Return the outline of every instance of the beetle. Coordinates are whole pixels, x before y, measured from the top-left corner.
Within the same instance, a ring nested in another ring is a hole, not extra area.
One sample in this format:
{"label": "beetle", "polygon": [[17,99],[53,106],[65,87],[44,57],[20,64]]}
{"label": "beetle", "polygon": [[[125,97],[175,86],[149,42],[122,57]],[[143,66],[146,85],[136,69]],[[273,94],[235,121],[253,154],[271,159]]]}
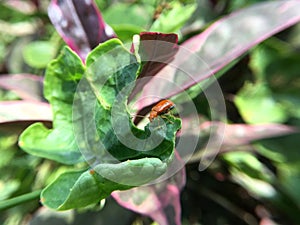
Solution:
{"label": "beetle", "polygon": [[149,117],[150,122],[152,122],[154,118],[155,118],[160,115],[166,114],[167,113],[172,109],[176,106],[175,105],[172,101],[165,99],[159,102],[151,109]]}

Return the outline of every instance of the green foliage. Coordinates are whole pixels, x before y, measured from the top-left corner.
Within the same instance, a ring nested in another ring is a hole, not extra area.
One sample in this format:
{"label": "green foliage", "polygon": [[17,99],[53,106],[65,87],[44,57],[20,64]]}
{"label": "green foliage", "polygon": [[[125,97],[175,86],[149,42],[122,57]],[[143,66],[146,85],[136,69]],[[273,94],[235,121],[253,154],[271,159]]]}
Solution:
{"label": "green foliage", "polygon": [[30,43],[24,47],[23,52],[23,56],[26,63],[32,67],[37,68],[45,68],[50,61],[54,58],[56,52],[56,48],[55,47],[51,42],[43,41],[36,41]]}
{"label": "green foliage", "polygon": [[147,10],[147,7],[143,7],[143,5],[135,4],[118,3],[110,6],[103,14],[105,21],[112,25],[117,24],[127,24],[134,25],[138,27],[144,27],[144,28],[150,23],[151,19],[151,8]]}
{"label": "green foliage", "polygon": [[[0,218],[1,224],[6,224],[10,225],[16,224],[20,224],[24,216],[29,212],[35,209],[38,205],[37,195],[29,200],[29,203],[20,205],[22,203],[27,201],[11,201],[11,198],[15,196],[21,195],[25,193],[31,193],[36,188],[38,188],[35,179],[36,174],[35,170],[39,167],[40,160],[24,153],[17,148],[16,144],[18,137],[16,134],[9,134],[9,132],[4,133],[0,130],[0,155],[1,153],[0,162],[0,204],[1,216]],[[18,206],[6,212],[3,212],[3,209],[12,207],[10,206]],[[34,203],[30,200],[35,199]],[[5,204],[8,202],[10,204]]]}
{"label": "green foliage", "polygon": [[191,16],[195,10],[197,5],[196,4],[192,4],[184,5],[178,2],[172,2],[166,7],[154,22],[150,28],[150,31],[159,32],[169,33],[173,32],[174,33],[178,33],[180,29],[187,21]]}
{"label": "green foliage", "polygon": [[254,73],[257,80],[255,83],[246,83],[236,97],[235,102],[245,120],[250,123],[273,122],[286,122],[289,117],[294,117],[299,118],[300,113],[299,104],[299,80],[298,76],[300,55],[283,42],[282,42],[272,37],[270,40],[254,49],[251,56],[250,66]]}
{"label": "green foliage", "polygon": [[262,1],[260,0],[231,0],[233,1],[228,1],[228,8],[230,11],[234,11],[244,7],[250,6],[256,3],[258,3]]}
{"label": "green foliage", "polygon": [[[81,209],[77,212],[69,211],[74,221],[79,222],[78,215],[98,204],[100,200],[108,197],[112,191],[129,189],[152,181],[164,174],[174,156],[175,135],[181,124],[180,120],[172,116],[156,119],[141,130],[132,123],[127,107],[127,98],[134,85],[141,66],[130,52],[116,39],[103,43],[92,51],[84,63],[72,50],[64,47],[57,59],[53,60],[61,41],[47,18],[45,4],[36,9],[29,1],[19,1],[31,6],[31,14],[7,5],[14,1],[0,2],[0,74],[15,73],[32,73],[43,75],[47,66],[44,84],[44,96],[51,105],[53,114],[52,128],[42,123],[34,123],[19,136],[21,129],[17,120],[6,128],[6,124],[0,123],[0,209],[12,208],[1,212],[0,224],[9,225],[29,223],[27,218],[44,213],[45,207],[37,213],[39,206],[38,193],[41,193],[41,203],[54,210]],[[273,219],[278,224],[300,224],[300,175],[299,132],[295,134],[258,140],[244,146],[231,145],[235,140],[230,138],[225,140],[228,145],[221,147],[227,152],[216,159],[207,171],[198,172],[196,164],[187,166],[188,186],[181,201],[183,208],[182,220],[189,224],[193,223],[206,224],[258,224]],[[230,123],[239,125],[270,123],[299,127],[300,112],[299,45],[300,26],[299,24],[255,47],[245,56],[240,57],[217,72],[216,76],[224,91]],[[180,0],[162,1],[151,0],[123,1],[119,2],[113,1],[96,0],[105,20],[114,30],[120,40],[131,42],[132,36],[143,31],[172,32],[181,33],[183,26],[182,40],[187,40],[207,27],[216,19],[234,11],[256,4],[259,0],[209,1]],[[238,30],[228,34],[224,28],[210,48],[198,55],[210,63],[209,58],[219,51],[236,46],[234,41],[252,36],[250,31],[246,35]],[[202,121],[206,121],[204,114],[210,114],[209,106],[201,93],[212,82],[208,79],[186,90],[194,101]],[[17,92],[0,89],[1,101],[21,99]],[[114,218],[121,224],[119,210],[109,208],[109,213],[97,212],[101,219],[105,217]],[[151,144],[142,141],[151,137],[163,141],[149,151]],[[261,19],[259,24],[249,23],[253,28],[262,29],[271,21]],[[173,98],[184,104],[178,110],[188,111],[184,106],[186,100],[181,93]],[[132,140],[131,132],[139,141],[129,141],[131,145],[124,144],[124,139]],[[211,197],[207,192],[201,192],[206,189],[220,193]],[[222,62],[228,55],[224,54],[216,63]],[[140,217],[134,224],[142,224]],[[26,152],[21,151],[17,145],[18,137],[20,147]],[[183,78],[179,75],[174,78],[179,80]],[[197,202],[197,209],[193,215],[195,206]]]}
{"label": "green foliage", "polygon": [[[101,199],[108,197],[113,190],[125,190],[133,187],[121,183],[117,183],[103,177],[95,171],[101,171],[101,174],[106,173],[110,173],[113,171],[118,178],[123,178],[124,182],[128,182],[127,178],[132,179],[131,183],[139,184],[142,178],[145,183],[145,176],[148,181],[156,178],[159,175],[166,170],[166,164],[161,164],[161,160],[148,158],[146,159],[126,161],[117,165],[109,164],[100,164],[94,168],[96,170],[80,171],[74,171],[65,173],[59,176],[56,180],[43,190],[41,197],[43,204],[51,208],[58,210],[64,210],[74,208],[79,208],[99,203]],[[139,172],[143,171],[143,175]]]}
{"label": "green foliage", "polygon": [[[173,158],[175,132],[181,127],[180,120],[172,117],[165,118],[166,130],[161,129],[158,120],[151,125],[147,125],[144,130],[138,129],[132,122],[126,106],[128,97],[133,87],[139,66],[130,52],[124,48],[119,40],[113,39],[98,46],[88,55],[85,67],[78,56],[68,48],[64,48],[60,56],[49,64],[46,75],[44,94],[52,106],[54,118],[53,123],[53,128],[49,129],[40,123],[33,124],[22,133],[19,140],[19,145],[28,153],[67,164],[74,164],[82,161],[83,159],[76,142],[76,136],[80,148],[91,149],[89,154],[102,155],[100,162],[94,168],[95,173],[88,170],[68,172],[61,175],[42,192],[42,202],[50,208],[61,210],[84,207],[98,202],[109,195],[112,191],[126,189],[149,182],[163,174],[166,170],[168,164]],[[153,135],[162,140],[157,146],[151,147],[152,142],[142,142],[147,144],[142,146],[137,143],[131,142],[131,148],[120,141],[116,134],[116,129],[121,131],[121,135],[127,139],[132,132],[138,140],[146,139]],[[105,149],[120,162],[115,164],[105,160]],[[112,109],[115,104],[117,127],[113,127],[111,119]],[[82,90],[79,86],[79,82],[85,75],[89,83]],[[94,122],[98,138],[94,140],[93,126]],[[94,109],[90,105],[95,107],[95,115],[90,116]],[[74,111],[73,104],[80,108]],[[121,94],[121,101],[115,102]],[[130,124],[130,129],[125,128]]]}
{"label": "green foliage", "polygon": [[[234,101],[243,119],[249,123],[287,123],[299,128],[299,68],[299,53],[285,42],[276,38],[272,38],[257,47],[251,52],[249,65],[254,75],[254,81],[247,81],[239,91],[235,97]],[[264,199],[271,203],[276,207],[282,210],[297,223],[299,223],[299,217],[295,216],[298,212],[300,199],[297,189],[300,184],[300,180],[299,165],[300,161],[299,148],[299,133],[256,141],[254,147],[258,154],[269,160],[276,170],[276,173],[265,168],[261,162],[255,160],[254,156],[243,152],[238,154],[234,153],[229,153],[224,157],[231,166],[230,170],[234,180],[249,191],[252,195],[259,199]]]}
{"label": "green foliage", "polygon": [[143,31],[145,31],[151,22],[151,18],[154,10],[152,6],[148,4],[135,4],[119,3],[111,5],[108,9],[104,11],[103,16],[105,20],[114,30],[119,38],[124,41],[131,41],[133,35],[138,34]]}
{"label": "green foliage", "polygon": [[266,122],[264,123],[279,122],[286,122],[287,116],[285,109],[282,104],[278,103],[274,98],[272,94],[266,85],[262,84],[255,84],[247,83],[235,98],[235,103],[239,109],[241,114],[246,122],[251,123],[259,123]]}
{"label": "green foliage", "polygon": [[232,166],[232,167],[244,172],[245,173],[249,176],[253,178],[263,180],[268,182],[272,182],[274,178],[273,175],[264,164],[259,161],[253,154],[245,152],[234,152],[236,153],[225,154],[224,159],[228,161]]}
{"label": "green foliage", "polygon": [[10,21],[14,23],[19,22],[26,20],[30,18],[30,16],[25,14],[20,11],[18,11],[7,5],[1,3],[0,6],[0,11],[2,12],[0,16],[0,20],[6,21]]}
{"label": "green foliage", "polygon": [[[11,136],[2,136],[1,134],[0,143],[0,151],[2,156],[0,160],[0,167],[1,171],[9,167],[9,164],[14,157],[15,157],[16,151],[13,146],[15,142],[17,137],[15,135]],[[20,183],[21,182],[16,179],[11,179],[11,178],[8,174],[2,173],[1,172],[0,189],[0,200],[2,200],[6,199],[19,188],[20,184]]]}
{"label": "green foliage", "polygon": [[78,83],[84,72],[84,67],[79,57],[69,49],[65,48],[57,59],[50,63],[47,70],[44,87],[44,94],[47,99],[51,103],[54,117],[53,120],[53,128],[51,129],[46,128],[42,123],[37,123],[32,125],[25,130],[20,137],[19,142],[19,146],[28,153],[42,157],[45,157],[62,163],[71,164],[82,161],[81,154],[76,145],[72,131],[72,107],[74,95]]}

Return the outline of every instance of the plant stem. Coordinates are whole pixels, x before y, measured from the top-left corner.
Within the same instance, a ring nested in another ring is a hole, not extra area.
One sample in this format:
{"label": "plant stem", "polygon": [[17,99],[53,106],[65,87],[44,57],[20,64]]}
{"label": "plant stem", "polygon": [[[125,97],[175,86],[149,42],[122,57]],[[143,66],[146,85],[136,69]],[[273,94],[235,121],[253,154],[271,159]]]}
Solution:
{"label": "plant stem", "polygon": [[38,190],[33,192],[24,194],[10,199],[1,201],[0,204],[0,211],[2,211],[8,209],[17,205],[19,205],[35,199],[39,198],[40,194],[42,190]]}

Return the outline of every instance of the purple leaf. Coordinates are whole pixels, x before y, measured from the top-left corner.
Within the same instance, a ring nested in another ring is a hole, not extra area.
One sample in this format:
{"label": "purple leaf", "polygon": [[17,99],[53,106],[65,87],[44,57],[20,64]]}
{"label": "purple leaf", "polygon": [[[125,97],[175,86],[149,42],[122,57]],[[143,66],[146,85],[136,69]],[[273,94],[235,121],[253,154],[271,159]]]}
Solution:
{"label": "purple leaf", "polygon": [[[156,96],[160,98],[168,98],[179,93],[188,88],[212,76],[226,65],[246,52],[251,48],[261,42],[278,32],[300,21],[300,1],[277,1],[273,2],[266,2],[254,5],[250,7],[242,9],[223,18],[211,25],[207,30],[200,34],[193,37],[182,44],[174,59],[169,65],[165,67],[148,83],[144,87],[140,99],[145,99],[150,96]],[[139,110],[156,102],[156,98],[148,99],[137,106]],[[174,84],[180,88],[174,88]]]}
{"label": "purple leaf", "polygon": [[292,126],[281,124],[271,123],[251,125],[245,124],[226,124],[219,122],[213,122],[207,121],[201,125],[201,130],[205,132],[205,130],[215,130],[219,126],[226,126],[223,135],[223,144],[222,148],[233,148],[237,146],[246,145],[256,140],[286,135],[298,132],[300,131],[297,128]]}
{"label": "purple leaf", "polygon": [[58,0],[52,0],[48,9],[48,14],[50,19],[60,35],[68,45],[70,47],[84,60],[89,52],[100,43],[112,38],[116,37],[111,27],[106,24],[103,19],[100,12],[94,2],[94,1],[59,0]]}
{"label": "purple leaf", "polygon": [[[141,62],[143,65],[142,69],[139,75],[134,89],[129,97],[130,102],[138,92],[139,93],[148,82],[161,70],[168,65],[168,63],[174,59],[174,57],[178,50],[178,36],[172,33],[168,34],[164,34],[156,32],[141,32],[140,35],[140,43],[138,53],[141,58]],[[136,123],[142,118],[136,117],[135,121]],[[138,115],[144,115],[143,112],[139,112]],[[132,51],[134,51],[134,45],[132,45]],[[148,111],[148,108],[145,110]]]}
{"label": "purple leaf", "polygon": [[[243,150],[248,151],[248,150],[252,151],[254,149],[250,146],[246,146],[257,140],[275,137],[282,136],[299,132],[299,128],[287,125],[274,123],[270,123],[250,125],[246,124],[226,124],[222,122],[211,121],[207,121],[201,124],[200,129],[201,133],[194,133],[194,135],[200,135],[204,136],[210,135],[210,142],[208,143],[203,143],[207,141],[206,139],[201,143],[198,144],[201,146],[205,146],[205,148],[210,149],[210,151],[202,151],[205,149],[198,149],[198,153],[193,155],[189,160],[189,162],[193,162],[198,161],[202,159],[213,157],[213,158],[218,154],[230,151]],[[220,146],[215,150],[211,150],[209,144],[212,143],[220,143]],[[185,122],[188,123],[187,117]]]}
{"label": "purple leaf", "polygon": [[25,100],[37,101],[41,101],[43,98],[42,88],[43,82],[43,77],[38,76],[30,74],[16,74],[14,75],[1,75],[0,78],[0,88],[3,88],[11,91],[18,95],[21,98]]}
{"label": "purple leaf", "polygon": [[48,103],[33,101],[3,101],[1,102],[0,103],[0,123],[3,123],[17,121],[51,121],[52,119],[52,112],[49,104]]}
{"label": "purple leaf", "polygon": [[182,118],[182,130],[184,131],[179,134],[181,139],[186,139],[192,137],[200,137],[197,141],[197,149],[196,147],[189,152],[185,149],[179,148],[177,144],[177,150],[183,160],[187,163],[198,162],[200,161],[199,170],[201,171],[207,168],[212,162],[216,156],[225,152],[234,151],[253,151],[253,147],[251,143],[258,140],[292,134],[300,132],[298,127],[275,123],[265,123],[252,125],[244,124],[228,124],[217,121],[206,121],[199,124],[199,129],[185,128],[191,124],[195,124],[194,118],[190,117]]}
{"label": "purple leaf", "polygon": [[140,35],[140,39],[139,54],[141,58],[142,63],[144,64],[142,70],[139,75],[139,78],[148,77],[154,76],[173,59],[178,50],[178,36],[175,34],[165,34],[154,32],[141,32]]}
{"label": "purple leaf", "polygon": [[[124,207],[136,212],[146,215],[150,217],[160,225],[181,225],[181,221],[180,217],[181,213],[180,196],[180,191],[184,186],[186,181],[185,168],[183,165],[182,169],[173,176],[163,182],[147,186],[139,187],[135,188],[125,191],[117,191],[112,193],[112,195],[119,204]],[[182,163],[177,154],[177,156],[173,163],[176,164],[182,164]],[[169,167],[172,168],[172,165]],[[178,165],[174,166],[177,167]]]}

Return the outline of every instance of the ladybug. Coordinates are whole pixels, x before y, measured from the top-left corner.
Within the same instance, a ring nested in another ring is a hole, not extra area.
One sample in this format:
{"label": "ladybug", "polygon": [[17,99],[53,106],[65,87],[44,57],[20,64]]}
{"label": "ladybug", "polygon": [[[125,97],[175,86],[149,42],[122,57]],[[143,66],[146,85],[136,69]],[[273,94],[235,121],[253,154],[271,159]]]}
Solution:
{"label": "ladybug", "polygon": [[149,117],[150,122],[152,122],[154,118],[155,118],[160,115],[166,114],[167,113],[172,109],[176,106],[175,105],[172,101],[168,100],[162,100],[158,103],[151,109]]}

